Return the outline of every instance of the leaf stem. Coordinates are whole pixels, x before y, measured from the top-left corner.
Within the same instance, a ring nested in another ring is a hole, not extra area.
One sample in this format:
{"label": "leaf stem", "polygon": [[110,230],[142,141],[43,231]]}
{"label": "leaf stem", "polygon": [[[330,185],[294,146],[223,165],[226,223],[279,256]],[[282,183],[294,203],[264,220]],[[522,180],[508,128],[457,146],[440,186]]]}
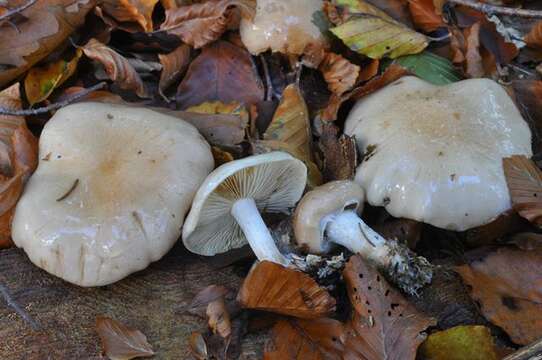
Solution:
{"label": "leaf stem", "polygon": [[12,16],[23,11],[37,2],[37,0],[29,0],[28,2],[20,6],[7,11],[7,12],[1,15],[0,16],[0,22],[8,19]]}
{"label": "leaf stem", "polygon": [[448,2],[453,4],[466,6],[482,12],[488,14],[498,14],[514,16],[532,18],[542,18],[542,11],[530,10],[524,9],[520,9],[498,6],[482,3],[472,0],[448,0]]}

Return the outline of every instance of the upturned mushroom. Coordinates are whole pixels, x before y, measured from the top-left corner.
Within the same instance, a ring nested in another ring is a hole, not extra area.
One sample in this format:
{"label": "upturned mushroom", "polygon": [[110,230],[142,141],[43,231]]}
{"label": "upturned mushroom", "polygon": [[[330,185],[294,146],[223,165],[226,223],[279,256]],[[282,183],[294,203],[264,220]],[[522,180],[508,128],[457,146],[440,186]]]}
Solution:
{"label": "upturned mushroom", "polygon": [[252,20],[242,19],[240,26],[240,34],[243,43],[253,55],[257,55],[269,49],[274,52],[279,52],[296,55],[302,55],[309,47],[320,48],[327,42],[315,22],[314,18],[317,12],[323,8],[323,0],[257,0],[256,16]]}
{"label": "upturned mushroom", "polygon": [[239,160],[232,161],[222,165],[209,174],[197,192],[183,229],[183,241],[188,250],[198,254],[210,256],[249,244],[258,259],[270,261],[287,266],[290,262],[278,249],[259,212],[278,213],[288,212],[302,196],[307,181],[307,169],[301,161],[284,152],[271,152],[265,154],[252,156]]}
{"label": "upturned mushroom", "polygon": [[80,286],[97,286],[109,284],[145,267],[151,262],[160,259],[178,239],[185,215],[200,184],[215,166],[210,147],[193,126],[179,119],[146,109],[99,103],[80,103],[67,106],[56,112],[43,129],[39,145],[40,161],[36,171],[31,177],[17,206],[13,222],[12,236],[16,245],[22,247],[32,262],[50,273]]}
{"label": "upturned mushroom", "polygon": [[306,248],[312,253],[320,254],[328,252],[334,244],[341,245],[354,253],[358,253],[381,269],[395,283],[406,292],[414,294],[422,287],[431,281],[432,273],[431,266],[425,258],[417,256],[404,245],[392,240],[386,240],[366,224],[359,216],[363,207],[364,197],[364,191],[358,184],[352,181],[333,181],[318,187],[306,194],[299,203],[294,214],[293,226],[297,244]]}
{"label": "upturned mushroom", "polygon": [[531,131],[505,90],[496,82],[486,79],[470,79],[444,86],[435,86],[415,77],[404,77],[358,101],[348,116],[345,126],[345,134],[356,137],[358,147],[364,158],[357,170],[355,180],[364,188],[369,203],[376,206],[384,206],[391,215],[416,220],[449,230],[461,231],[489,223],[501,213],[511,207],[510,199],[502,167],[502,158],[519,154],[531,156]]}

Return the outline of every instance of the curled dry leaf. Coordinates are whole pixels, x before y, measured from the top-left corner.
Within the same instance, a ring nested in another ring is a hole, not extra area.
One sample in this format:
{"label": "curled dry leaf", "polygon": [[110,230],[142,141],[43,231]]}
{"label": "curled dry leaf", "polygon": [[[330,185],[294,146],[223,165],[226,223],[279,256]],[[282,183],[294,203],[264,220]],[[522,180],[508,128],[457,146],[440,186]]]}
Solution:
{"label": "curled dry leaf", "polygon": [[190,308],[195,309],[195,308],[206,307],[210,303],[216,300],[223,298],[230,291],[226,287],[222,286],[214,285],[210,285],[198,292],[198,293],[194,298],[191,303]]}
{"label": "curled dry leaf", "polygon": [[228,314],[223,296],[210,302],[207,306],[206,314],[208,319],[208,324],[213,333],[220,335],[223,338],[227,338],[231,335],[232,331],[232,327],[229,312]]}
{"label": "curled dry leaf", "polygon": [[243,283],[237,297],[238,302],[245,308],[261,310],[308,319],[318,318],[331,314],[335,309],[335,300],[311,278],[307,275],[299,271],[287,268],[269,261],[263,261],[256,264],[249,273]]}
{"label": "curled dry leaf", "polygon": [[251,0],[210,0],[205,2],[173,8],[166,10],[166,18],[159,29],[167,32],[167,33],[179,36],[184,42],[195,48],[201,48],[206,45],[217,40],[226,30],[231,20],[231,14],[232,8],[236,8],[240,10],[241,14],[245,17],[251,18],[254,14],[255,10],[255,1]]}
{"label": "curled dry leaf", "polygon": [[121,55],[112,49],[95,39],[90,39],[82,49],[85,55],[90,58],[97,61],[103,65],[107,74],[111,80],[115,81],[122,89],[134,91],[138,96],[144,98],[149,96],[146,90],[142,80],[139,75],[128,61]]}
{"label": "curled dry leaf", "polygon": [[15,27],[7,24],[0,24],[0,87],[2,87],[26,71],[36,63],[44,58],[66,40],[70,34],[83,24],[86,14],[94,7],[96,0],[51,0],[47,1],[37,1],[21,13],[26,19]]}
{"label": "curled dry leaf", "polygon": [[103,0],[101,4],[105,12],[119,22],[135,22],[139,24],[144,31],[149,32],[153,30],[152,14],[155,6],[158,0]]}
{"label": "curled dry leaf", "polygon": [[328,85],[328,89],[335,94],[340,95],[353,88],[360,73],[360,67],[350,62],[340,55],[328,51],[319,66],[321,72]]}
{"label": "curled dry leaf", "polygon": [[46,65],[42,67],[35,67],[29,70],[24,81],[25,93],[28,101],[30,105],[40,102],[48,98],[53,91],[70,77],[75,72],[79,59],[82,54],[81,50],[77,49],[76,53],[72,60],[68,61],[61,59],[55,62]]}
{"label": "curled dry leaf", "polygon": [[482,61],[482,57],[480,53],[480,29],[481,25],[477,22],[464,32],[466,32],[465,38],[466,42],[465,65],[465,73],[472,78],[477,78],[484,77],[485,73]]}
{"label": "curled dry leaf", "polygon": [[179,80],[189,65],[191,58],[191,50],[189,46],[185,44],[182,44],[169,54],[160,54],[158,55],[160,63],[162,66],[162,71],[160,75],[159,86],[159,92],[165,99],[164,91],[171,85]]}
{"label": "curled dry leaf", "polygon": [[329,123],[323,125],[321,136],[319,140],[319,145],[324,157],[324,178],[326,182],[336,180],[349,180],[354,178],[357,165],[357,151],[355,139],[344,134],[339,135],[339,129],[333,124]]}
{"label": "curled dry leaf", "polygon": [[461,360],[465,359],[472,360],[495,360],[499,359],[496,352],[494,342],[489,329],[487,327],[478,325],[472,325],[470,326],[458,326],[431,334],[421,346],[420,351],[424,359],[433,360],[431,359],[446,360]]}
{"label": "curled dry leaf", "polygon": [[503,159],[503,165],[505,176],[508,186],[513,207],[520,215],[536,225],[542,226],[542,172],[533,161],[522,155],[517,155]]}
{"label": "curled dry leaf", "polygon": [[220,148],[216,146],[212,146],[211,149],[215,163],[215,167],[217,167],[221,165],[234,160],[234,159],[233,155],[229,152],[225,151]]}
{"label": "curled dry leaf", "polygon": [[182,109],[208,101],[217,100],[227,103],[235,101],[248,105],[256,103],[264,99],[264,90],[260,79],[254,68],[250,54],[246,50],[225,41],[218,41],[203,48],[201,53],[190,65],[186,75],[177,91],[177,101]]}
{"label": "curled dry leaf", "polygon": [[[11,236],[11,221],[16,203],[23,189],[23,186],[29,176],[36,168],[38,160],[38,142],[26,126],[24,117],[18,116],[0,115],[0,248],[8,247],[12,245]],[[19,85],[18,83],[0,92],[0,107],[4,107],[18,110],[22,109],[22,103],[19,91]]]}
{"label": "curled dry leaf", "polygon": [[424,340],[426,336],[423,332],[430,326],[435,325],[436,321],[420,312],[401,295],[398,291],[391,287],[381,275],[372,267],[366,264],[359,255],[353,255],[345,267],[343,274],[347,287],[349,297],[354,309],[354,313],[348,324],[348,335],[346,341],[344,359],[363,359],[370,360],[391,359],[402,360],[415,359],[417,348]]}
{"label": "curled dry leaf", "polygon": [[525,41],[527,45],[528,46],[532,48],[542,49],[542,21],[537,21],[533,26],[529,32],[524,38]]}
{"label": "curled dry leaf", "polygon": [[330,2],[326,2],[323,10],[331,23],[335,25],[340,25],[354,17],[364,15],[372,15],[389,21],[393,21],[395,20],[384,11],[368,2],[363,0],[334,0]]}
{"label": "curled dry leaf", "polygon": [[[105,90],[96,90],[81,98],[75,102],[85,101],[102,102],[106,103],[123,104],[127,104],[120,96]],[[60,96],[55,99],[56,102],[61,102],[67,99],[72,97],[79,92],[85,90],[85,88],[78,86],[71,86],[73,87],[66,88]]]}
{"label": "curled dry leaf", "polygon": [[138,330],[130,328],[117,321],[105,316],[98,316],[96,320],[96,329],[102,343],[103,352],[112,360],[127,360],[139,357],[150,357],[154,355],[152,348],[148,342],[145,335]]}
{"label": "curled dry leaf", "polygon": [[273,327],[270,340],[266,343],[264,357],[265,360],[336,360],[342,359],[341,355],[344,350],[344,327],[342,323],[337,320],[326,318],[312,320],[292,319],[281,320]]}
{"label": "curled dry leaf", "polygon": [[470,286],[472,297],[481,304],[481,313],[490,321],[505,330],[514,343],[525,345],[542,337],[542,249],[538,248],[530,251],[526,251],[512,248],[500,248],[482,258],[476,255],[476,260],[456,268],[466,284]]}
{"label": "curled dry leaf", "polygon": [[191,353],[197,360],[206,360],[209,358],[208,353],[207,345],[201,333],[197,332],[193,332],[190,337],[189,343],[190,347]]}
{"label": "curled dry leaf", "polygon": [[523,117],[529,124],[532,132],[533,138],[532,142],[533,146],[533,152],[536,154],[542,152],[542,81],[534,80],[516,80],[512,82],[512,86],[515,97],[516,103]]}
{"label": "curled dry leaf", "polygon": [[440,27],[445,26],[442,18],[437,12],[433,0],[409,0],[408,3],[410,12],[415,26],[425,32],[431,32],[436,30]]}

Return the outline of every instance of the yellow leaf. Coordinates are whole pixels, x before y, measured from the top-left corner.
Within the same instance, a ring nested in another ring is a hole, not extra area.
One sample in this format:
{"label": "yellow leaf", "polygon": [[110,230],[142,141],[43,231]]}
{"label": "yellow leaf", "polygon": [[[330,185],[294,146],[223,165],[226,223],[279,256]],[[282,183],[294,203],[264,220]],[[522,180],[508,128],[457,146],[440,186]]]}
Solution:
{"label": "yellow leaf", "polygon": [[184,111],[205,114],[227,114],[240,116],[242,118],[248,120],[249,115],[248,112],[244,106],[238,102],[224,103],[220,101],[210,101],[189,107]]}
{"label": "yellow leaf", "polygon": [[337,7],[342,8],[343,20],[346,16],[359,15],[364,14],[373,15],[381,18],[385,20],[394,21],[392,17],[391,17],[386,13],[373,5],[363,0],[336,0],[332,3]]}
{"label": "yellow leaf", "polygon": [[30,69],[24,81],[24,85],[27,98],[30,105],[46,100],[53,91],[70,77],[75,72],[79,59],[82,54],[82,50],[78,49],[73,59],[68,62],[62,59],[52,63],[50,63],[42,67],[37,67]]}
{"label": "yellow leaf", "polygon": [[349,47],[353,50],[374,59],[380,59],[384,57],[388,57],[393,59],[400,56],[419,53],[427,47],[428,43],[428,39],[423,35],[415,31],[396,21],[369,14],[362,14],[351,17],[348,21],[330,30]]}

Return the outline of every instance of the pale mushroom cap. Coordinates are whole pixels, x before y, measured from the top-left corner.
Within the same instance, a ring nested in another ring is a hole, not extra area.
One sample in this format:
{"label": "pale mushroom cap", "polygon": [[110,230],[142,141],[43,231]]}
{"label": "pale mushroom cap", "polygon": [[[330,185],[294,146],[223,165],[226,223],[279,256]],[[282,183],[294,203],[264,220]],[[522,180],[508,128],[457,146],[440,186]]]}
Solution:
{"label": "pale mushroom cap", "polygon": [[[184,217],[201,182],[213,168],[214,163],[209,146],[193,126],[181,120],[146,109],[99,103],[80,103],[61,108],[47,123],[40,138],[40,161],[37,170],[31,177],[17,206],[13,222],[12,236],[16,245],[23,248],[33,263],[47,271],[68,281],[83,286],[97,286],[111,283],[145,267],[151,262],[160,259],[172,246],[179,237]],[[64,196],[76,181],[77,185],[69,195]]]}
{"label": "pale mushroom cap", "polygon": [[486,224],[511,206],[502,166],[502,158],[517,154],[532,156],[530,129],[503,88],[494,81],[486,79],[465,80],[445,86],[435,86],[414,77],[405,77],[358,101],[348,116],[345,126],[345,133],[356,137],[359,150],[366,155],[356,173],[356,180],[366,191],[368,202],[373,205],[384,206],[391,215],[421,221],[442,228],[459,231]]}
{"label": "pale mushroom cap", "polygon": [[333,216],[341,213],[346,209],[354,211],[358,213],[362,210],[365,196],[363,190],[357,183],[347,180],[341,181],[332,181],[320,186],[304,195],[296,208],[294,215],[293,222],[295,237],[298,245],[307,247],[311,253],[324,253],[329,250],[330,244],[325,241],[324,234],[327,223],[333,219]]}
{"label": "pale mushroom cap", "polygon": [[254,199],[259,210],[263,213],[287,213],[302,196],[306,184],[307,174],[306,166],[299,160],[284,152],[271,152],[265,154],[252,156],[223,164],[212,172],[205,180],[197,192],[183,230],[183,241],[188,250],[198,254],[210,256],[243,246],[248,243],[244,233],[230,212],[232,207],[236,200],[247,198]]}
{"label": "pale mushroom cap", "polygon": [[256,55],[269,49],[276,52],[300,55],[308,45],[319,45],[325,42],[320,30],[314,22],[314,14],[323,9],[323,0],[257,0],[256,15],[252,21],[243,18],[240,25],[240,31],[242,42],[252,54]]}

